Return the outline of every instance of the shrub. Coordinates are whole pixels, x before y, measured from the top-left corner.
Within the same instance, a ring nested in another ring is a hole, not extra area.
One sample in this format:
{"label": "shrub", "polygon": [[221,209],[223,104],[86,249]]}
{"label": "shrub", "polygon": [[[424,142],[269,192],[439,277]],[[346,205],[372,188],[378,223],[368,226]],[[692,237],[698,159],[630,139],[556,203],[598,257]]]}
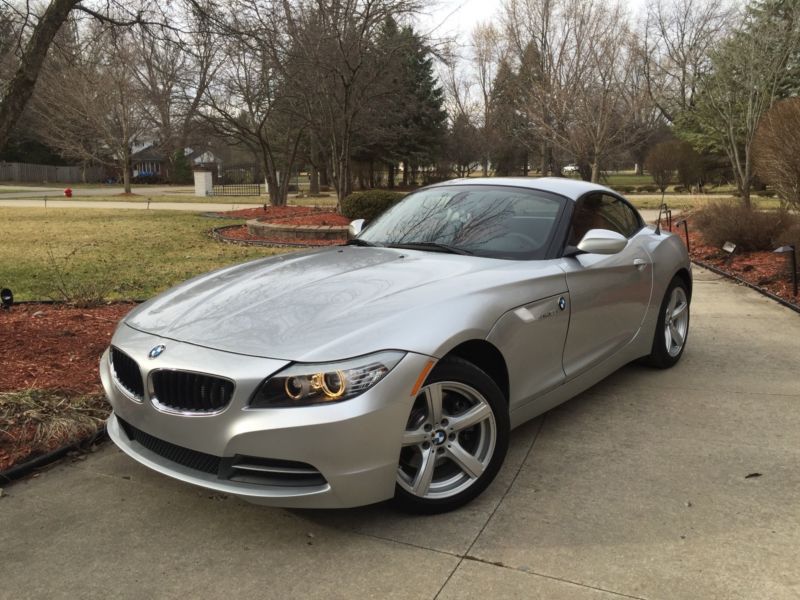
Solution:
{"label": "shrub", "polygon": [[371,221],[406,196],[402,193],[383,190],[370,190],[366,191],[352,193],[341,202],[341,211],[344,216],[353,219],[363,219]]}
{"label": "shrub", "polygon": [[669,185],[677,168],[677,153],[676,149],[679,143],[674,140],[660,143],[652,147],[645,160],[645,169],[649,172],[659,191],[664,192]]}
{"label": "shrub", "polygon": [[755,166],[758,176],[775,190],[782,201],[795,208],[800,210],[800,137],[797,132],[800,127],[800,98],[795,97],[780,101],[770,108],[759,123],[754,140],[753,154]]}
{"label": "shrub", "polygon": [[618,186],[614,186],[615,191],[616,191],[622,194],[628,194],[636,191],[636,190],[635,186],[627,185],[620,185]]}
{"label": "shrub", "polygon": [[681,193],[687,190],[686,189],[683,185],[677,185],[675,186],[674,187],[674,192],[677,193]]}
{"label": "shrub", "polygon": [[704,161],[700,154],[698,154],[688,142],[683,141],[678,143],[675,148],[678,180],[687,191],[691,191],[692,187],[701,185],[704,178]]}
{"label": "shrub", "polygon": [[645,185],[638,188],[637,187],[637,191],[639,191],[647,193],[653,193],[659,191],[658,187],[654,185]]}
{"label": "shrub", "polygon": [[716,203],[709,204],[695,213],[692,222],[702,234],[707,243],[719,248],[727,241],[734,243],[739,249],[747,251],[756,250],[772,250],[797,219],[792,217],[786,210],[768,211],[761,211],[736,204]]}

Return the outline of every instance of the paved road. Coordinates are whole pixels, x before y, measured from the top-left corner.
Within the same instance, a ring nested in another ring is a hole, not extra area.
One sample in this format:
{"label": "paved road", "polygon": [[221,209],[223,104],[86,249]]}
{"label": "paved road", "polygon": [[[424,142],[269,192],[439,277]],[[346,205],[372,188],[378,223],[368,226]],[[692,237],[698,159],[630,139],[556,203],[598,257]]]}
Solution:
{"label": "paved road", "polygon": [[[236,210],[247,208],[259,207],[263,204],[237,203],[165,202],[153,202],[148,206],[146,200],[134,202],[118,201],[92,201],[70,200],[48,200],[46,204],[47,208],[92,209],[122,209],[145,210],[165,210],[213,212]],[[0,207],[44,208],[46,203],[41,199],[27,199],[0,200]]]}
{"label": "paved road", "polygon": [[[24,187],[15,187],[13,183],[8,186],[16,190],[11,192],[3,192],[3,186],[0,186],[0,199],[27,198],[58,197],[63,198],[63,190],[71,185],[62,183],[59,187]],[[151,196],[179,194],[192,195],[194,188],[190,186],[132,186],[132,192],[146,197]],[[112,196],[124,193],[124,187],[110,186],[95,188],[73,188],[73,197],[78,198],[82,196]]]}
{"label": "paved road", "polygon": [[0,503],[0,595],[10,598],[438,598],[657,599],[795,599],[800,597],[800,385],[796,364],[800,351],[800,316],[749,290],[697,270],[691,334],[683,361],[671,371],[660,372],[629,365],[587,392],[514,432],[508,460],[495,483],[476,503],[455,513],[424,518],[401,515],[386,505],[334,512],[267,509],[168,480],[139,466],[109,444],[83,461],[63,463],[33,479],[7,486]]}

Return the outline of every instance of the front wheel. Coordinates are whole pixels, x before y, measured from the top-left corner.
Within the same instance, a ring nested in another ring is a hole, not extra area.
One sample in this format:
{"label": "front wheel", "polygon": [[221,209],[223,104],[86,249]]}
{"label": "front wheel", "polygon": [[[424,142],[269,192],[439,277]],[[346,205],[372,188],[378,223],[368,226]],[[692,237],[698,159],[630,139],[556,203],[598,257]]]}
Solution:
{"label": "front wheel", "polygon": [[449,511],[464,505],[482,492],[495,477],[506,455],[510,430],[507,404],[497,384],[484,372],[473,364],[458,358],[448,358],[441,361],[433,370],[416,397],[405,428],[397,474],[395,501],[402,509],[419,513],[436,513]]}
{"label": "front wheel", "polygon": [[663,369],[671,367],[679,361],[685,348],[686,341],[688,336],[690,311],[688,287],[681,277],[675,276],[668,287],[662,302],[650,355],[645,358],[645,362],[652,366]]}

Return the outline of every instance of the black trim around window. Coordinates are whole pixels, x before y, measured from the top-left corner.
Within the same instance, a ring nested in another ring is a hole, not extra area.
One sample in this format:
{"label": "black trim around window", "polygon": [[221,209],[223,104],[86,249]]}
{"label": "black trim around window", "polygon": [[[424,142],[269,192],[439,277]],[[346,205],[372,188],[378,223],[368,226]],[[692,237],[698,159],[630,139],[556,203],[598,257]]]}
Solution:
{"label": "black trim around window", "polygon": [[619,200],[631,209],[637,220],[639,227],[632,233],[625,238],[630,239],[640,232],[646,225],[644,220],[638,210],[625,198],[620,195],[609,190],[593,190],[582,195],[576,201],[570,201],[567,213],[565,216],[564,223],[559,223],[556,239],[560,239],[560,243],[557,251],[555,257],[563,257],[567,245],[572,217],[576,204],[581,201],[586,197],[595,194],[601,194],[610,196]]}

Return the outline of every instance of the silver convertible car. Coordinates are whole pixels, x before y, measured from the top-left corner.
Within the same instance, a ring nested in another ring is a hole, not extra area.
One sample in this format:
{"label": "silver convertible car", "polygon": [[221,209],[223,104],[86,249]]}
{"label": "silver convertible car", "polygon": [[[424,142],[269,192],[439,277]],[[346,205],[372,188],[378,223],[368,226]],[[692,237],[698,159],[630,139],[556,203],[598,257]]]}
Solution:
{"label": "silver convertible car", "polygon": [[511,429],[569,399],[635,359],[662,369],[679,361],[687,339],[692,280],[687,252],[680,238],[649,226],[626,200],[603,186],[562,178],[492,178],[449,181],[416,191],[362,229],[360,220],[350,225],[354,237],[346,245],[261,259],[199,276],[135,308],[118,326],[100,365],[103,385],[114,410],[107,429],[114,442],[133,459],[165,475],[257,503],[291,507],[352,507],[394,498],[405,510],[434,513],[457,508],[481,493],[492,481],[505,458]]}

